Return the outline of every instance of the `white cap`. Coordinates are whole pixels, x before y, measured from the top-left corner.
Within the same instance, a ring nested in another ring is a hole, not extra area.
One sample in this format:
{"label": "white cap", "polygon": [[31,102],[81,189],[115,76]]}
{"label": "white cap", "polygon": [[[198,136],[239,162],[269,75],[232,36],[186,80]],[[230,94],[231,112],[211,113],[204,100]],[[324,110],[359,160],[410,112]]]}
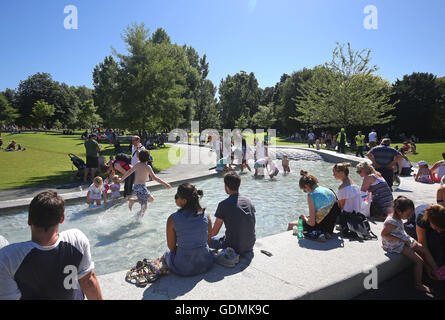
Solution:
{"label": "white cap", "polygon": [[426,161],[422,161],[424,160],[418,162],[419,167],[420,166],[425,165],[427,165]]}

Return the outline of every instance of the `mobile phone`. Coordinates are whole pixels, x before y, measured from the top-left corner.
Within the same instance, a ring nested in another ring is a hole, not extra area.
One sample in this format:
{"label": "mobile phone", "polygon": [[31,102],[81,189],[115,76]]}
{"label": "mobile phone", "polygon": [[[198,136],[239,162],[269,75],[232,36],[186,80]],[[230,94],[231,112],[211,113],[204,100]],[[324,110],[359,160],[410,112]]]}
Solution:
{"label": "mobile phone", "polygon": [[265,250],[261,250],[260,252],[270,257],[272,256],[272,253],[269,252]]}

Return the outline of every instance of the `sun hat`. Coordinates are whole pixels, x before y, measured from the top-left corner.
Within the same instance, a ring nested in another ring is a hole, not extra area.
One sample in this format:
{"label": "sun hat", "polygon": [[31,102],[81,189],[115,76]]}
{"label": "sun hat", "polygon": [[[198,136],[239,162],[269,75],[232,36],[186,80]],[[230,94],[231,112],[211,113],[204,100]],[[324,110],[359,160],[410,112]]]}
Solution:
{"label": "sun hat", "polygon": [[389,146],[391,143],[391,139],[387,138],[384,138],[383,140],[382,138],[381,145],[384,145]]}

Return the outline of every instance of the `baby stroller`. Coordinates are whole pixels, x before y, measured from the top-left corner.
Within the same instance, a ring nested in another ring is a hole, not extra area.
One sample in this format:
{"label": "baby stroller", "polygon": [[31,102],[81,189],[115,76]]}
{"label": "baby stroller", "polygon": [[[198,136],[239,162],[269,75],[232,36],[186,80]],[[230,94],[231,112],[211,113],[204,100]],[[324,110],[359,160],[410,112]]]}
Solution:
{"label": "baby stroller", "polygon": [[84,171],[86,167],[86,165],[84,161],[80,158],[71,153],[67,154],[70,158],[72,162],[72,163],[78,170],[76,177],[80,177],[79,178],[83,177]]}

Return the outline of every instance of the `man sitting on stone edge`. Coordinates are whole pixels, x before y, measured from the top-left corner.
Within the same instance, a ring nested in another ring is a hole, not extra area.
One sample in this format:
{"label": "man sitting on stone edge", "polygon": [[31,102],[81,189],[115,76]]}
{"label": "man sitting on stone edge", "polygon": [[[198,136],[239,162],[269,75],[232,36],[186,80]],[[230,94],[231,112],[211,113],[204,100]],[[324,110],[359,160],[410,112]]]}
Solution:
{"label": "man sitting on stone edge", "polygon": [[59,233],[59,225],[65,221],[65,202],[56,192],[46,191],[35,196],[29,207],[28,224],[31,228],[31,241],[16,243],[5,246],[0,251],[0,300],[83,300],[85,295],[90,300],[96,299],[101,300],[102,296],[99,284],[93,269],[95,264],[91,259],[90,244],[88,239],[80,230],[72,229]]}
{"label": "man sitting on stone edge", "polygon": [[[219,203],[215,215],[216,219],[212,230],[210,248],[215,249],[223,249],[230,247],[234,249],[236,253],[249,258],[253,258],[253,247],[256,241],[255,228],[255,208],[250,199],[240,194],[239,189],[241,182],[240,176],[235,172],[230,172],[224,176],[225,191],[230,196],[225,200]],[[223,223],[226,230],[224,235],[217,236]]]}

